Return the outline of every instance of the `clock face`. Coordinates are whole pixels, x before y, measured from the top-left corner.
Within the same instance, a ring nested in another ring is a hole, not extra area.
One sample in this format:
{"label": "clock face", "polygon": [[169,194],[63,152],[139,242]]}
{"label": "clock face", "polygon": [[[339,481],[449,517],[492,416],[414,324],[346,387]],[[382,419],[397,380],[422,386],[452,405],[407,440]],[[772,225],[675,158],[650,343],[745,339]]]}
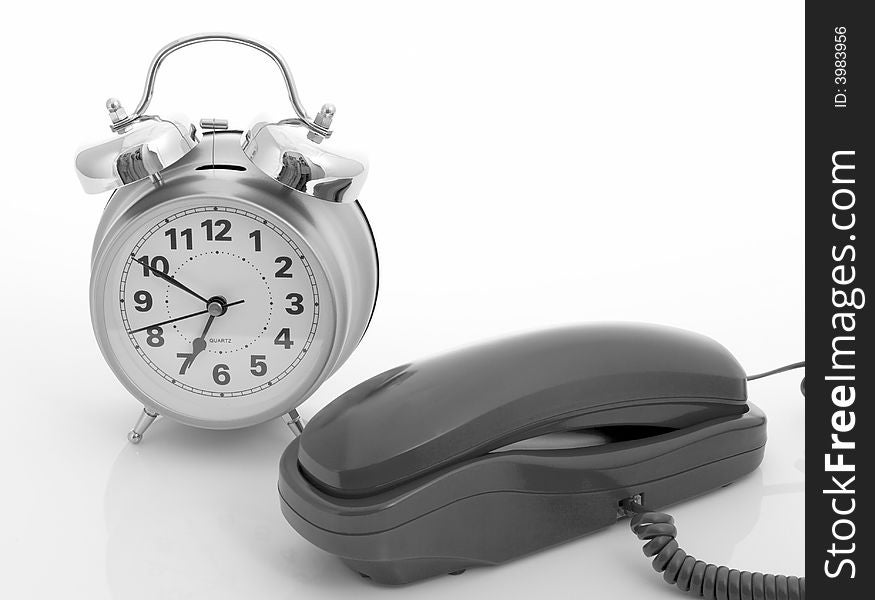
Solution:
{"label": "clock face", "polygon": [[126,253],[119,259],[120,273],[114,307],[104,307],[120,317],[118,343],[128,345],[126,354],[133,363],[139,361],[137,372],[162,380],[162,385],[207,402],[243,401],[281,387],[303,371],[312,370],[320,332],[320,280],[318,264],[298,237],[270,217],[240,207],[219,204],[196,206],[165,215],[141,227],[127,242]]}

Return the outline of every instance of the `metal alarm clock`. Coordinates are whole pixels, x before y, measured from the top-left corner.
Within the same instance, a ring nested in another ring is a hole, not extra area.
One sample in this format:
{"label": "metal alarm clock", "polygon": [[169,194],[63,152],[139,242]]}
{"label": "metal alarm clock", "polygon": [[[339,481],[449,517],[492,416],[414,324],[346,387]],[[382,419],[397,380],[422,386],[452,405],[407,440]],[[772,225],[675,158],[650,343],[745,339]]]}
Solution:
{"label": "metal alarm clock", "polygon": [[[300,100],[288,65],[277,52],[256,40],[229,34],[202,34],[179,39],[160,50],[151,62],[140,104],[129,115],[115,98],[106,102],[115,138],[79,152],[75,169],[87,193],[114,190],[98,226],[93,247],[90,298],[92,324],[101,352],[118,379],[145,407],[128,437],[136,444],[159,414],[193,426],[217,429],[244,427],[284,415],[294,431],[304,426],[295,408],[346,360],[364,335],[377,300],[378,264],[374,237],[357,197],[367,174],[365,164],[331,149],[333,106],[325,103],[314,119],[309,117]],[[221,119],[201,119],[200,127],[147,115],[159,67],[167,56],[186,45],[214,41],[231,42],[254,48],[271,58],[280,69],[296,117],[255,125],[245,131],[234,131]]]}

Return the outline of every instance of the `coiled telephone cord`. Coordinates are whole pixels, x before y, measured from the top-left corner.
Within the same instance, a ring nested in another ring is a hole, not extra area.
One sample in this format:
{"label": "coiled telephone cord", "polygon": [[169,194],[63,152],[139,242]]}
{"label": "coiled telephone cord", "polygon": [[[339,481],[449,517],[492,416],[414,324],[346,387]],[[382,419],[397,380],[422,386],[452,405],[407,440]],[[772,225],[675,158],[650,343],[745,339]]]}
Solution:
{"label": "coiled telephone cord", "polygon": [[[665,581],[694,596],[712,600],[805,600],[805,577],[765,574],[758,572],[741,571],[704,562],[688,554],[680,548],[676,540],[677,530],[672,516],[666,513],[653,511],[644,506],[636,499],[628,499],[621,502],[621,508],[632,515],[630,527],[640,540],[648,540],[642,549],[647,557],[653,557],[652,566],[658,572],[662,573]],[[804,361],[763,373],[746,377],[749,381],[805,366]],[[801,390],[804,397],[805,391],[803,377]]]}
{"label": "coiled telephone cord", "polygon": [[677,530],[672,516],[665,513],[651,511],[636,501],[626,500],[621,507],[634,514],[631,523],[631,529],[640,540],[648,540],[642,549],[647,557],[654,557],[652,564],[655,570],[662,573],[665,581],[694,596],[714,600],[805,600],[805,577],[765,574],[758,572],[740,571],[698,560],[681,549],[676,540]]}

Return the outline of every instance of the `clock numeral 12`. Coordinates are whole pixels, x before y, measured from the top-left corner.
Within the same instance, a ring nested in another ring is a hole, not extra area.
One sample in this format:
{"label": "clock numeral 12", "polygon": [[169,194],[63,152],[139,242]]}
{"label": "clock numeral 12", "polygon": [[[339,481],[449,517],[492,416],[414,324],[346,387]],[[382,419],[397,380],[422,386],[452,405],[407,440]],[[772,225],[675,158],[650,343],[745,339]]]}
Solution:
{"label": "clock numeral 12", "polygon": [[229,234],[231,227],[230,221],[223,219],[215,221],[216,232],[214,236],[214,222],[210,218],[201,223],[201,227],[206,230],[206,237],[207,241],[233,241]]}

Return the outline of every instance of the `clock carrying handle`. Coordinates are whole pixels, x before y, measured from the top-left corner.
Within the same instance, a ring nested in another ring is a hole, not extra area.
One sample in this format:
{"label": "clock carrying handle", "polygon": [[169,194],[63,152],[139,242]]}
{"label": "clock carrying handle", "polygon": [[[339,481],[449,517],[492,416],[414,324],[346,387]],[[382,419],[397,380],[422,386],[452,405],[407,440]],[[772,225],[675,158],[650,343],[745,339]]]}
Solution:
{"label": "clock carrying handle", "polygon": [[332,134],[328,127],[334,110],[332,105],[325,105],[315,120],[310,118],[301,102],[290,70],[283,57],[267,45],[253,39],[228,33],[203,33],[180,38],[163,47],[153,58],[149,68],[142,96],[135,110],[129,115],[114,122],[111,126],[112,131],[119,132],[146,117],[145,113],[151,101],[158,69],[166,58],[174,52],[184,47],[200,43],[217,41],[234,43],[254,48],[271,58],[279,68],[283,77],[291,104],[298,118],[284,120],[283,123],[291,123],[304,125],[313,132],[327,138]]}

